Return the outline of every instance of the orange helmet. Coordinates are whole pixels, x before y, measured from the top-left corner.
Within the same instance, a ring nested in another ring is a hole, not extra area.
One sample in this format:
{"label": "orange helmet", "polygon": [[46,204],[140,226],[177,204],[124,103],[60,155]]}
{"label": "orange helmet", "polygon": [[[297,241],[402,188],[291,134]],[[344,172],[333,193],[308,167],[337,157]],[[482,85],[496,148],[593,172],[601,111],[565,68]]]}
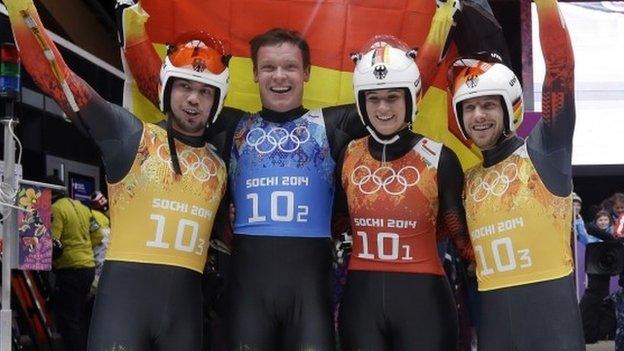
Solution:
{"label": "orange helmet", "polygon": [[168,45],[168,51],[160,73],[160,82],[159,91],[160,107],[163,112],[167,112],[170,108],[170,94],[172,78],[180,78],[198,82],[214,87],[216,104],[211,109],[208,123],[214,123],[222,107],[227,94],[229,79],[228,63],[231,56],[226,53],[221,41],[204,32],[188,32],[180,36],[173,45]]}

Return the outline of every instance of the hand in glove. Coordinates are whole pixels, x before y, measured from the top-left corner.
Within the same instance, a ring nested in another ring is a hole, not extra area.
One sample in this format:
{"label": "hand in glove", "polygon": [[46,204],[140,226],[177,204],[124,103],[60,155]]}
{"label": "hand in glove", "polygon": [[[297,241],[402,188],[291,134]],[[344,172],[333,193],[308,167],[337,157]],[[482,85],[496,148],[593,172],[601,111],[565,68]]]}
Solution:
{"label": "hand in glove", "polygon": [[334,265],[339,266],[344,265],[347,257],[349,256],[352,250],[353,241],[352,240],[352,236],[347,232],[341,233],[338,239],[334,240],[333,245]]}
{"label": "hand in glove", "polygon": [[461,4],[459,0],[436,0],[436,5],[439,11],[443,11],[447,12],[449,17],[453,19],[453,24],[456,25],[461,12],[462,8]]}
{"label": "hand in glove", "polygon": [[137,3],[133,0],[116,0],[115,8],[118,30],[118,39],[121,47],[125,48],[127,46],[145,39],[146,34],[144,26],[149,17],[149,15],[143,9],[140,3]]}

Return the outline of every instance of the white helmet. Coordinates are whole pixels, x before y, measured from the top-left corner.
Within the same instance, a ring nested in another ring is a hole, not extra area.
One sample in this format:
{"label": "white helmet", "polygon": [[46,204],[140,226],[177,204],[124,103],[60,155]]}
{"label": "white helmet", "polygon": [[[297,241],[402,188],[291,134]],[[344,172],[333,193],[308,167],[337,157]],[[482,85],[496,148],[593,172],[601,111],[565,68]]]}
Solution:
{"label": "white helmet", "polygon": [[215,88],[215,103],[210,112],[208,124],[215,122],[221,110],[228,91],[229,75],[228,64],[231,56],[226,54],[221,42],[205,32],[188,32],[177,39],[175,44],[168,46],[168,52],[160,72],[159,98],[160,102],[160,109],[166,113],[170,108],[170,94],[172,78],[181,78],[206,84]]}
{"label": "white helmet", "polygon": [[509,134],[517,129],[522,122],[524,110],[521,85],[514,72],[501,62],[497,54],[482,55],[478,58],[458,58],[449,69],[449,82],[453,96],[452,104],[456,120],[464,137],[468,139],[468,135],[463,124],[462,110],[461,103],[469,98],[494,95],[502,97],[503,103],[505,133]]}
{"label": "white helmet", "polygon": [[353,76],[353,87],[357,109],[363,123],[374,138],[381,142],[380,135],[376,134],[367,116],[364,91],[397,88],[408,89],[405,95],[406,105],[406,122],[411,122],[412,116],[417,113],[417,105],[421,91],[421,80],[419,71],[414,59],[416,55],[416,51],[410,48],[394,36],[386,35],[374,36],[362,53],[351,54],[351,57],[356,64]]}

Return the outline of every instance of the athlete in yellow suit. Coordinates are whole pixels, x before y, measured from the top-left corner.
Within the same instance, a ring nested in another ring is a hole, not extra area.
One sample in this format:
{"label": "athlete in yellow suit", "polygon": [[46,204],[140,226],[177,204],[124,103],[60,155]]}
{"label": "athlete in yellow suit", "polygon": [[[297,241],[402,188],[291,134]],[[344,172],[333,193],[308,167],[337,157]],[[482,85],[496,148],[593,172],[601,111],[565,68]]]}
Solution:
{"label": "athlete in yellow suit", "polygon": [[517,137],[515,131],[522,121],[523,111],[522,92],[518,78],[494,56],[458,59],[452,67],[453,108],[462,132],[483,151],[484,163],[466,172],[465,189],[466,217],[475,253],[480,300],[479,351],[515,350],[522,351],[585,350],[584,342],[572,276],[572,257],[570,243],[572,205],[571,192],[571,167],[572,139],[575,121],[574,92],[574,60],[566,26],[560,15],[556,0],[536,0],[539,18],[541,41],[546,63],[546,75],[543,91],[543,117],[526,141]]}
{"label": "athlete in yellow suit", "polygon": [[169,118],[158,125],[143,123],[127,111],[106,101],[67,67],[43,27],[31,0],[9,0],[4,2],[8,10],[13,31],[24,65],[39,87],[55,99],[79,129],[93,139],[101,152],[106,171],[110,198],[111,232],[110,244],[98,289],[89,336],[88,350],[200,350],[202,330],[201,299],[201,276],[207,256],[208,242],[217,210],[225,189],[226,179],[225,165],[205,137],[206,127],[214,122],[222,107],[228,84],[227,58],[219,42],[206,34],[198,33],[181,38],[171,47],[160,73],[160,106]]}

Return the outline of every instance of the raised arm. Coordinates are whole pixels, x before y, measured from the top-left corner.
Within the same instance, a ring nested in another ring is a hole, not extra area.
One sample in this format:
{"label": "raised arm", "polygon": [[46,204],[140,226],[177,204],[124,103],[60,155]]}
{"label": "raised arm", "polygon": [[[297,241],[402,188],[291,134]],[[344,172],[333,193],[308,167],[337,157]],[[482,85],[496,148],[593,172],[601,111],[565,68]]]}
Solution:
{"label": "raised arm", "polygon": [[343,233],[350,231],[350,218],[347,197],[342,182],[342,171],[344,160],[348,148],[346,145],[339,155],[336,162],[335,183],[335,191],[333,207],[332,226],[332,237],[337,238]]}
{"label": "raised arm", "polygon": [[67,116],[81,127],[81,121],[77,120],[77,114],[89,101],[100,98],[94,90],[68,68],[56,47],[50,38],[42,24],[32,0],[4,0],[8,12],[15,40],[20,52],[22,63],[37,85],[44,93],[52,97],[60,106]]}
{"label": "raised arm", "polygon": [[543,86],[542,109],[544,121],[556,138],[561,138],[562,146],[571,146],[572,135],[574,129],[575,115],[574,92],[574,60],[571,42],[568,30],[559,8],[556,0],[536,0],[540,32],[540,41],[545,62],[546,70]]}
{"label": "raised arm", "polygon": [[3,0],[8,11],[15,40],[24,66],[39,88],[54,99],[79,130],[94,140],[100,150],[109,180],[122,176],[132,160],[125,157],[125,149],[137,147],[142,129],[142,123],[121,107],[108,103],[84,81],[69,69],[41,22],[32,0]]}
{"label": "raised arm", "polygon": [[159,89],[159,75],[162,64],[162,60],[154,48],[145,29],[145,24],[149,17],[139,3],[131,6],[121,6],[116,10],[121,11],[120,33],[122,49],[130,72],[137,84],[139,91],[158,108],[159,104],[158,87]]}
{"label": "raised arm", "polygon": [[454,23],[454,17],[460,6],[459,0],[438,1],[438,7],[432,19],[429,32],[423,45],[418,52],[416,62],[421,75],[422,85],[422,92],[425,93],[432,82],[437,72],[438,66],[443,59],[449,39],[449,34]]}
{"label": "raised arm", "polygon": [[571,190],[571,172],[572,144],[575,122],[574,77],[574,58],[570,39],[567,27],[562,17],[556,0],[535,0],[539,20],[540,40],[546,67],[542,93],[542,109],[543,117],[528,139],[529,152],[546,186],[554,193],[560,196],[566,196]]}

